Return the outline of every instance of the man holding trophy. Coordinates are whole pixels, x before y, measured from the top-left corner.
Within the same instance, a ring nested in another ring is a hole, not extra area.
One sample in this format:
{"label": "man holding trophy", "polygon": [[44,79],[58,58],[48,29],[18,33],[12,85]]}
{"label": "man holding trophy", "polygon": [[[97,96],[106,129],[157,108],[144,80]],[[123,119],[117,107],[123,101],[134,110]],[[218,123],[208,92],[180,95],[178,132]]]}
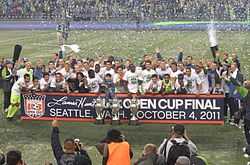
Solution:
{"label": "man holding trophy", "polygon": [[101,97],[98,97],[96,100],[95,106],[96,116],[96,124],[104,124],[104,118],[105,113],[103,113],[103,110],[106,109],[111,112],[112,116],[111,117],[111,123],[112,125],[116,125],[120,124],[119,112],[120,108],[120,100],[115,97],[111,99],[101,99]]}
{"label": "man holding trophy", "polygon": [[111,102],[112,102],[111,108],[112,116],[111,124],[114,125],[119,125],[120,123],[119,111],[120,109],[120,100],[115,97],[114,97]]}
{"label": "man holding trophy", "polygon": [[130,109],[132,116],[130,119],[129,124],[132,125],[138,125],[139,123],[137,118],[136,115],[138,111],[139,107],[139,102],[137,98],[135,97],[137,96],[133,96],[131,100]]}
{"label": "man holding trophy", "polygon": [[103,115],[102,113],[104,108],[105,108],[105,99],[101,99],[100,95],[96,100],[95,106],[96,116],[97,114],[96,119],[96,124],[104,124],[104,120]]}

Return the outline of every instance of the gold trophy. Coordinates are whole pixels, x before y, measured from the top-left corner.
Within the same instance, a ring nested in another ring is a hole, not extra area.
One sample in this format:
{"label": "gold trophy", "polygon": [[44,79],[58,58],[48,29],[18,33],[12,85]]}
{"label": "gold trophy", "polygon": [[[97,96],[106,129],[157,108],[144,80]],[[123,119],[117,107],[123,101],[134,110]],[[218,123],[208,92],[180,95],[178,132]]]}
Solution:
{"label": "gold trophy", "polygon": [[111,123],[112,125],[116,125],[120,124],[119,112],[120,108],[120,100],[117,99],[117,98],[113,98],[111,102],[112,102],[111,108],[112,112],[112,119]]}
{"label": "gold trophy", "polygon": [[101,99],[99,96],[96,100],[95,106],[96,116],[97,114],[96,120],[96,124],[104,124],[104,120],[102,114],[102,112],[105,107],[105,99]]}
{"label": "gold trophy", "polygon": [[139,103],[138,99],[134,96],[131,100],[130,109],[132,116],[130,119],[129,124],[132,125],[138,125],[139,123],[137,118],[136,115],[138,111],[139,107]]}

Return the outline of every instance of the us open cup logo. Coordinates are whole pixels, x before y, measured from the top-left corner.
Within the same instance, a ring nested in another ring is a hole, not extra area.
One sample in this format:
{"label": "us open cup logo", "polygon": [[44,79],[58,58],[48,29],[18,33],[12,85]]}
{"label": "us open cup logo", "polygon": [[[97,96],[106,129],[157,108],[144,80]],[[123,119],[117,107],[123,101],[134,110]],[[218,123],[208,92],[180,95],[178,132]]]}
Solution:
{"label": "us open cup logo", "polygon": [[45,100],[46,96],[44,95],[23,95],[24,103],[24,111],[26,115],[30,117],[35,119],[38,118],[42,117],[45,113]]}

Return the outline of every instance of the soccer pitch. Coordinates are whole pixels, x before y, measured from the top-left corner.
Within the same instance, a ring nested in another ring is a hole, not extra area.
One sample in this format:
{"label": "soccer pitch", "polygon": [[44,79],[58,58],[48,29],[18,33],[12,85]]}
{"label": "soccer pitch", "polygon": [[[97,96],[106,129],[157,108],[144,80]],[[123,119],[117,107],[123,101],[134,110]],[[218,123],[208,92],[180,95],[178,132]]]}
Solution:
{"label": "soccer pitch", "polygon": [[[134,61],[138,62],[145,53],[154,53],[155,48],[161,48],[163,57],[167,58],[176,56],[178,47],[184,48],[184,56],[191,55],[198,60],[206,60],[211,59],[211,54],[208,41],[207,32],[193,31],[71,31],[68,43],[81,45],[81,52],[77,55],[83,58],[88,57],[94,58],[103,55],[112,55],[122,57],[131,57]],[[211,165],[243,165],[247,163],[247,159],[243,158],[242,148],[245,144],[245,140],[241,130],[228,125],[221,126],[195,125],[186,125],[190,136],[197,145],[200,154],[206,157]],[[20,121],[8,122],[1,117],[0,122],[0,149],[6,151],[14,146],[23,151],[24,158],[28,164],[37,165],[44,164],[45,160],[54,161],[52,151],[50,145],[50,122],[36,121]],[[16,43],[23,45],[23,50],[21,56],[30,58],[34,63],[39,57],[47,61],[52,58],[52,54],[58,51],[56,33],[55,31],[35,31],[2,30],[0,33],[0,57],[11,58],[13,53],[13,47]],[[61,122],[61,139],[68,137],[75,137],[80,138],[85,145],[92,159],[94,165],[101,164],[101,156],[93,146],[97,142],[104,137],[107,130],[112,127],[108,124],[103,126],[95,125],[91,123]],[[122,130],[131,144],[135,153],[134,160],[138,158],[143,148],[146,143],[154,143],[159,145],[164,137],[168,135],[170,126],[166,124],[158,125],[142,125],[134,127],[124,124],[116,127]],[[231,32],[217,32],[220,49],[225,50],[229,53],[236,52],[240,58],[242,70],[246,77],[249,77],[250,63],[250,40],[250,32]],[[0,107],[2,107],[3,97],[1,92],[1,96]]]}

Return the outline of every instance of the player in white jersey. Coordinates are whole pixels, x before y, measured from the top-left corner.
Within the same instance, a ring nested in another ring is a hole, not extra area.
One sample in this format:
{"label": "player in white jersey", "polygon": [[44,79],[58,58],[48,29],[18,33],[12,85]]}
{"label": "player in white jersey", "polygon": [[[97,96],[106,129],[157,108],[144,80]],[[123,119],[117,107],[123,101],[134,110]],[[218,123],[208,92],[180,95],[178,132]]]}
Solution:
{"label": "player in white jersey", "polygon": [[124,79],[126,82],[127,80],[127,84],[128,92],[131,93],[137,93],[139,90],[139,75],[136,73],[136,69],[135,65],[131,64],[129,68],[130,68],[129,70],[125,72]]}
{"label": "player in white jersey", "polygon": [[146,91],[147,85],[151,79],[152,77],[152,75],[156,74],[155,70],[152,69],[152,66],[151,61],[146,61],[145,64],[145,68],[142,72],[141,76],[142,82],[142,87],[144,92]]}

